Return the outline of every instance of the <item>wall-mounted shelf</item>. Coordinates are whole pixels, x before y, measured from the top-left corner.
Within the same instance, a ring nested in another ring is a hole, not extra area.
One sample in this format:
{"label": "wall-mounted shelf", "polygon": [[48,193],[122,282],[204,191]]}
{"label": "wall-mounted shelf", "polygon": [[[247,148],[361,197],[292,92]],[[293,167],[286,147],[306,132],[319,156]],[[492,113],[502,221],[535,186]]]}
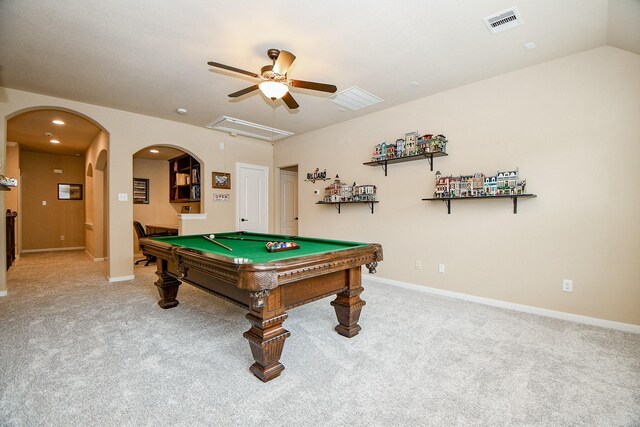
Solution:
{"label": "wall-mounted shelf", "polygon": [[511,198],[513,201],[513,213],[517,215],[517,198],[533,198],[538,196],[535,194],[520,194],[518,195],[506,195],[486,196],[464,197],[457,197],[435,198],[425,198],[421,200],[426,201],[442,201],[446,204],[449,215],[451,212],[451,200],[465,200],[488,199],[498,199]]}
{"label": "wall-mounted shelf", "polygon": [[378,201],[360,201],[340,202],[326,202],[320,201],[315,204],[333,205],[337,208],[339,215],[341,211],[341,204],[368,204],[370,208],[372,215],[374,212],[374,204],[378,203]]}
{"label": "wall-mounted shelf", "polygon": [[387,168],[388,164],[408,162],[409,161],[421,160],[426,158],[429,162],[430,166],[430,170],[433,171],[433,157],[439,157],[448,156],[448,154],[439,150],[438,152],[426,153],[418,154],[410,156],[374,161],[363,163],[363,165],[372,166],[381,165],[387,177]]}

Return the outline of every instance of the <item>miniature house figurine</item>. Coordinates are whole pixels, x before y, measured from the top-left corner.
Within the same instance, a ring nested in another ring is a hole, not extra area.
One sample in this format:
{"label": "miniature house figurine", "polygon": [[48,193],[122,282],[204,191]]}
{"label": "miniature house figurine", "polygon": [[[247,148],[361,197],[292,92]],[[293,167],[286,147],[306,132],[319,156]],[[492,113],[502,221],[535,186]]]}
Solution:
{"label": "miniature house figurine", "polygon": [[399,140],[396,140],[396,157],[403,157],[405,154],[405,140],[401,139],[397,139]]}
{"label": "miniature house figurine", "polygon": [[418,132],[413,132],[405,134],[405,151],[407,156],[411,156],[417,154],[416,141],[417,143]]}

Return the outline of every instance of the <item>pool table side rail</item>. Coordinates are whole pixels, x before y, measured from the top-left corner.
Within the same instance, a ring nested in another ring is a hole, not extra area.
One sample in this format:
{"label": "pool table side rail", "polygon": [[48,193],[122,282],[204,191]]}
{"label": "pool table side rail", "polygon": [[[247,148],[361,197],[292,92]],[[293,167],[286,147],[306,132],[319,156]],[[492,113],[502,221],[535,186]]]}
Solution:
{"label": "pool table side rail", "polygon": [[383,260],[382,246],[378,244],[374,244],[313,255],[309,255],[291,259],[280,260],[262,264],[244,264],[231,262],[229,258],[211,253],[177,246],[160,241],[142,238],[139,242],[144,254],[152,255],[167,261],[176,266],[178,280],[187,275],[190,268],[245,290],[254,291],[273,289],[280,285],[337,271],[345,270],[363,265],[377,263]]}

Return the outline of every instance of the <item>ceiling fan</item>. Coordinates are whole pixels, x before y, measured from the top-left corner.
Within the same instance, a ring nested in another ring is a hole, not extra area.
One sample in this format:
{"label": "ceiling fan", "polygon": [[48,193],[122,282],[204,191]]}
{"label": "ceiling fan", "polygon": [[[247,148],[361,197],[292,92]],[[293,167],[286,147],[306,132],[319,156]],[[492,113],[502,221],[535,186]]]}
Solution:
{"label": "ceiling fan", "polygon": [[228,95],[233,98],[244,95],[259,89],[268,97],[274,100],[282,98],[289,109],[297,109],[299,105],[289,92],[289,86],[331,93],[335,93],[338,88],[334,85],[307,81],[288,79],[287,72],[296,58],[293,54],[287,51],[275,49],[269,49],[266,54],[274,63],[262,67],[259,75],[255,73],[219,63],[215,62],[208,62],[208,65],[243,74],[263,80],[262,82]]}

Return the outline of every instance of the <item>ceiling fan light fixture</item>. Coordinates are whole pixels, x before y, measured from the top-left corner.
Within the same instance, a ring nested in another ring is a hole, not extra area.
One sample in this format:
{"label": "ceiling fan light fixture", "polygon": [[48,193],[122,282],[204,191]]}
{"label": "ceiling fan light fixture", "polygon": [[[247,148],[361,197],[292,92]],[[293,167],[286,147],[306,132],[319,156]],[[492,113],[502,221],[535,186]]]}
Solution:
{"label": "ceiling fan light fixture", "polygon": [[265,81],[259,84],[260,89],[264,95],[273,100],[281,99],[288,91],[288,86],[282,83],[273,81]]}

